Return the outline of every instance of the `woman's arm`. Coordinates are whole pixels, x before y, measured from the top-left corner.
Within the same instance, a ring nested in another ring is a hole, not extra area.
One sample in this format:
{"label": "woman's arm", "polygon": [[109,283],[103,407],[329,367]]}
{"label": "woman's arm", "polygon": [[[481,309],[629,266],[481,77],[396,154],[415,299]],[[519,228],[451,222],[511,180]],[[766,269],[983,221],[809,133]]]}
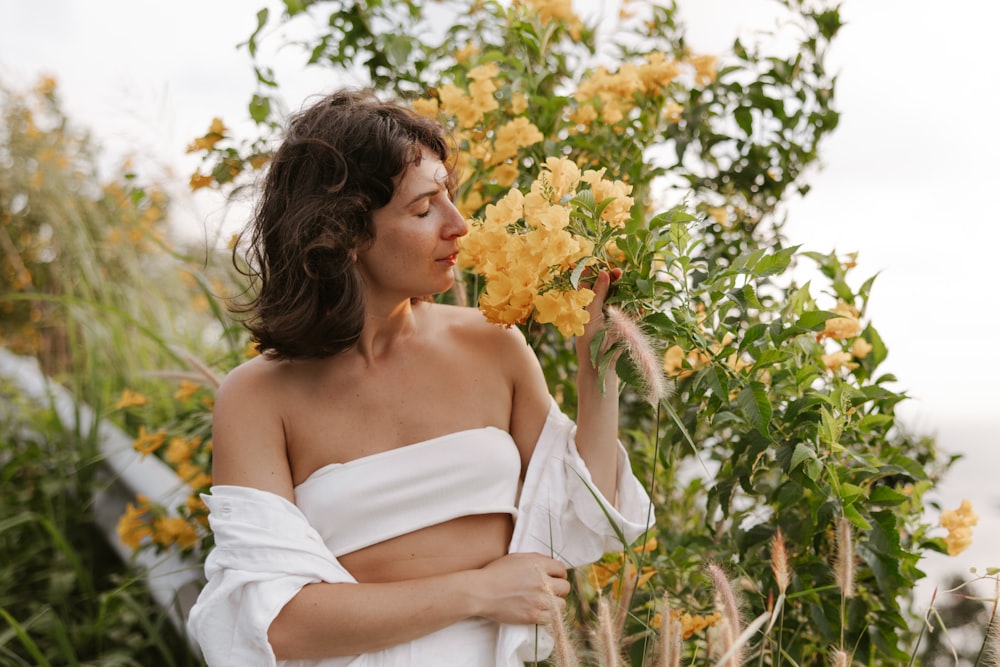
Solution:
{"label": "woman's arm", "polygon": [[[612,275],[602,270],[597,276],[593,286],[595,297],[587,309],[590,314],[590,320],[585,326],[584,334],[576,338],[576,348],[578,359],[577,384],[578,399],[576,445],[581,457],[586,463],[593,481],[605,498],[614,503],[617,495],[618,431],[619,404],[618,399],[618,378],[613,364],[607,369],[602,388],[598,372],[591,361],[591,342],[604,326],[603,308],[612,280]],[[615,279],[621,274],[616,270]]]}
{"label": "woman's arm", "polygon": [[500,623],[525,624],[546,624],[552,621],[553,601],[561,609],[569,589],[565,567],[557,561],[537,554],[511,554],[497,560],[483,568],[409,581],[373,584],[313,584],[305,586],[282,610],[270,627],[268,638],[278,659],[308,659],[370,652],[419,638],[466,618],[485,617]]}

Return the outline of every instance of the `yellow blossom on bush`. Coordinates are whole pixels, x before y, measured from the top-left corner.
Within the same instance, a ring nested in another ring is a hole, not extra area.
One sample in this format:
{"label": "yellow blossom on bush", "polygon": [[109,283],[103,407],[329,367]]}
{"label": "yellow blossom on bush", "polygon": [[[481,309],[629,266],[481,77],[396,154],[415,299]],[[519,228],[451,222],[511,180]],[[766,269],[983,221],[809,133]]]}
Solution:
{"label": "yellow blossom on bush", "polygon": [[[721,612],[716,611],[706,616],[695,614],[691,614],[686,612],[682,613],[678,610],[671,610],[670,617],[681,625],[681,638],[685,640],[707,628],[712,627],[719,623],[722,619]],[[658,612],[654,617],[651,623],[652,627],[659,629],[662,624],[662,615]]]}
{"label": "yellow blossom on bush", "polygon": [[874,347],[863,338],[858,337],[853,341],[850,352],[855,359],[865,359]]}
{"label": "yellow blossom on bush", "polygon": [[578,336],[583,334],[585,325],[590,319],[589,313],[583,309],[594,299],[594,291],[585,288],[573,291],[559,291],[551,290],[537,296],[534,301],[536,312],[536,320],[540,323],[553,323],[564,336],[574,335]]}
{"label": "yellow blossom on bush", "polygon": [[824,323],[825,329],[817,335],[817,341],[827,337],[837,340],[842,340],[860,335],[861,331],[861,325],[859,319],[859,310],[843,301],[838,301],[837,306],[830,310],[840,316],[829,319]]}
{"label": "yellow blossom on bush", "polygon": [[455,52],[454,57],[459,64],[464,64],[472,57],[479,54],[479,49],[473,42],[467,42],[464,46]]}
{"label": "yellow blossom on bush", "polygon": [[695,81],[696,85],[704,86],[716,80],[717,74],[717,56],[711,55],[703,55],[699,56],[691,56],[686,60],[695,70]]}
{"label": "yellow blossom on bush", "polygon": [[[593,292],[576,284],[584,267],[580,263],[599,263],[603,268],[616,265],[609,257],[611,247],[619,263],[624,257],[614,240],[631,206],[630,187],[623,183],[602,178],[604,170],[583,173],[574,162],[564,157],[549,157],[526,194],[514,187],[494,204],[487,205],[482,217],[471,221],[469,234],[462,239],[459,267],[472,269],[486,278],[486,286],[480,296],[479,306],[489,320],[504,325],[523,324],[530,318],[541,324],[553,324],[564,336],[581,335],[591,315],[584,309],[594,298]],[[590,196],[581,198],[589,185]]]}
{"label": "yellow blossom on bush", "polygon": [[843,368],[849,371],[858,368],[858,363],[851,361],[852,357],[851,353],[840,350],[828,354],[824,354],[821,358],[825,366],[832,371],[836,371]]}
{"label": "yellow blossom on bush", "polygon": [[176,467],[176,471],[181,480],[185,482],[190,487],[196,490],[211,486],[211,477],[203,469],[189,461],[181,461]]}
{"label": "yellow blossom on bush", "polygon": [[153,433],[146,432],[145,426],[139,426],[139,433],[133,442],[133,448],[144,456],[151,454],[160,448],[164,443],[166,436],[166,432],[161,429]]}
{"label": "yellow blossom on bush", "polygon": [[210,125],[209,131],[203,136],[194,140],[185,150],[189,153],[199,151],[207,151],[212,149],[224,136],[227,129],[220,118],[214,118]]}
{"label": "yellow blossom on bush", "polygon": [[125,512],[119,519],[116,531],[122,544],[134,550],[139,547],[143,539],[153,536],[148,521],[150,513],[149,499],[142,495],[137,495],[137,504],[128,503]]}
{"label": "yellow blossom on bush", "polygon": [[143,406],[149,404],[149,399],[142,394],[126,388],[122,392],[121,396],[115,406],[115,410],[120,410],[125,408]]}
{"label": "yellow blossom on bush", "polygon": [[190,439],[186,439],[180,436],[171,438],[163,455],[164,460],[173,465],[177,466],[182,463],[190,461],[194,453],[198,448],[201,443],[201,438],[196,436]]}
{"label": "yellow blossom on bush", "polygon": [[201,174],[200,171],[195,171],[191,176],[189,182],[189,186],[192,191],[211,186],[213,182],[213,176]]}
{"label": "yellow blossom on bush", "polygon": [[543,140],[544,137],[537,127],[526,118],[519,116],[497,129],[494,141],[494,149],[485,162],[489,165],[498,164],[516,156],[520,148],[530,146]]}
{"label": "yellow blossom on bush", "polygon": [[958,555],[970,546],[972,542],[972,527],[978,523],[979,516],[973,511],[971,501],[964,498],[958,509],[941,511],[940,525],[948,530],[948,534],[944,539],[948,555],[953,556]]}
{"label": "yellow blossom on bush", "polygon": [[151,532],[153,540],[163,548],[167,548],[175,544],[183,550],[189,549],[197,543],[199,538],[196,530],[185,518],[173,516],[174,517],[160,517],[154,521]]}
{"label": "yellow blossom on bush", "polygon": [[173,396],[174,399],[183,402],[188,400],[202,387],[198,383],[187,380],[182,380],[179,385]]}
{"label": "yellow blossom on bush", "polygon": [[582,175],[581,180],[589,184],[598,203],[610,198],[613,200],[606,206],[601,214],[602,219],[617,227],[623,227],[631,215],[631,209],[634,203],[634,199],[630,195],[632,191],[632,186],[617,180],[613,181],[602,178],[606,169],[588,170]]}
{"label": "yellow blossom on bush", "polygon": [[439,103],[437,99],[420,98],[413,100],[412,105],[413,110],[419,115],[431,119],[437,119],[439,112]]}

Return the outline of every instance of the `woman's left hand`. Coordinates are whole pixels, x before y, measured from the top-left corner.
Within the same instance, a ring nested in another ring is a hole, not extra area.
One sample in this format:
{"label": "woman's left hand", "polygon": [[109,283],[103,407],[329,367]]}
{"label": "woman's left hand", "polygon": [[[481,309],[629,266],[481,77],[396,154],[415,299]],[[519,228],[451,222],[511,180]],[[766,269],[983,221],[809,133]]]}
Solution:
{"label": "woman's left hand", "polygon": [[592,367],[590,350],[592,341],[604,327],[605,321],[604,306],[609,295],[612,283],[622,275],[622,269],[615,268],[610,271],[602,270],[598,273],[592,285],[589,286],[596,296],[586,308],[590,316],[589,321],[584,326],[584,333],[576,338],[577,353],[581,366],[585,362]]}

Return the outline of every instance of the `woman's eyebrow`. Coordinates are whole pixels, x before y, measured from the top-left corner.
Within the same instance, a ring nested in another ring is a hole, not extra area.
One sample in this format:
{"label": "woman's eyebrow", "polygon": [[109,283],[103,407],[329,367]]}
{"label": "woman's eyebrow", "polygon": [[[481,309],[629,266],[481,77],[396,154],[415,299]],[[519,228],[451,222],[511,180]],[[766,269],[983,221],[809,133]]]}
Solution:
{"label": "woman's eyebrow", "polygon": [[441,187],[436,187],[435,189],[426,191],[419,194],[412,198],[405,206],[408,207],[412,205],[425,198],[431,197],[437,195],[441,191]]}

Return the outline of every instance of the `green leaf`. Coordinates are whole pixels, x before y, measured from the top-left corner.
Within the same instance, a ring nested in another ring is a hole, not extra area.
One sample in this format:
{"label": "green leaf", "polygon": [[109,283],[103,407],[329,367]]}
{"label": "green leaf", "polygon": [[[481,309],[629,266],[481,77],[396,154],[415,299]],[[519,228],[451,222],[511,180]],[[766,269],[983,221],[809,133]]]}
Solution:
{"label": "green leaf", "polygon": [[872,524],[861,515],[853,505],[848,505],[843,508],[845,518],[849,520],[852,525],[861,530],[871,530]]}
{"label": "green leaf", "polygon": [[789,471],[793,471],[800,464],[805,461],[815,458],[815,453],[807,444],[800,442],[795,445],[789,464]]}
{"label": "green leaf", "polygon": [[743,353],[764,335],[767,330],[767,325],[763,323],[757,323],[748,328],[744,334],[738,348],[738,353]]}
{"label": "green leaf", "polygon": [[767,393],[765,385],[758,381],[753,381],[739,393],[737,401],[744,415],[757,430],[762,434],[769,438],[769,427],[773,412]]}
{"label": "green leaf", "polygon": [[796,252],[799,246],[792,246],[780,250],[772,254],[763,256],[756,264],[753,269],[755,274],[762,277],[781,273],[787,269],[790,264],[792,255]]}
{"label": "green leaf", "polygon": [[255,93],[249,105],[249,112],[253,120],[259,124],[264,123],[268,120],[271,112],[270,99]]}
{"label": "green leaf", "polygon": [[841,315],[827,311],[807,311],[802,313],[796,322],[796,326],[802,327],[809,330],[816,331],[822,330],[826,321],[839,317]]}

